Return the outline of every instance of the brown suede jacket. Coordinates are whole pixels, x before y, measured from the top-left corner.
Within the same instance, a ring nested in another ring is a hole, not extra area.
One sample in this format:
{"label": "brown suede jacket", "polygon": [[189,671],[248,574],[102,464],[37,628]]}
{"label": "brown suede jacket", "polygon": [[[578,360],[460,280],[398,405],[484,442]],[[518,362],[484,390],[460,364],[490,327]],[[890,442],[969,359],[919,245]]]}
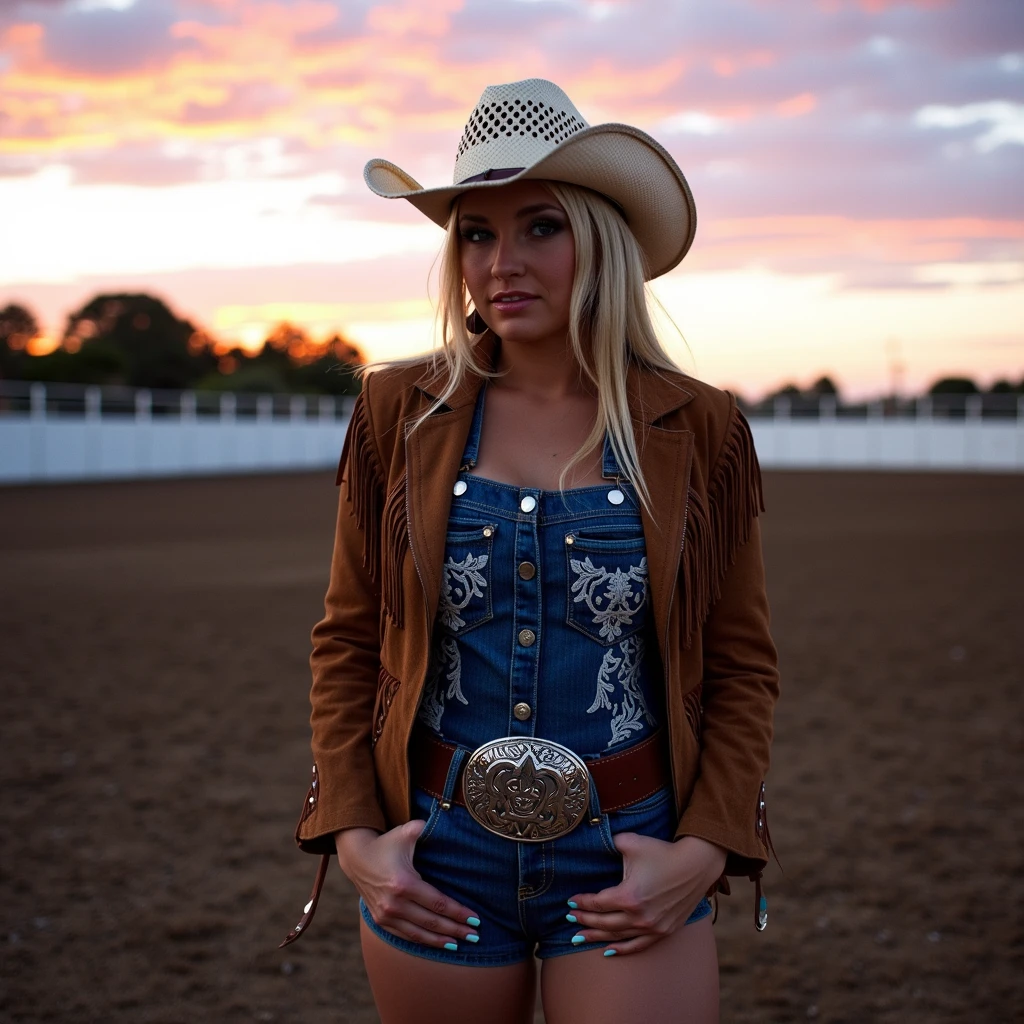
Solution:
{"label": "brown suede jacket", "polygon": [[[769,848],[763,779],[768,768],[774,706],[780,689],[776,653],[770,634],[758,515],[762,507],[760,473],[748,425],[731,395],[687,376],[652,371],[632,364],[628,372],[628,394],[637,446],[654,513],[642,512],[652,604],[664,676],[673,786],[679,818],[676,836],[699,836],[728,850],[726,873],[759,879]],[[314,770],[295,837],[303,851],[328,855],[334,852],[333,833],[359,825],[382,831],[410,820],[409,742],[427,672],[432,629],[439,600],[444,546],[451,499],[482,378],[469,374],[454,395],[411,434],[405,426],[429,407],[444,382],[424,362],[369,373],[354,408],[338,472],[339,508],[325,618],[313,628],[311,715]],[[293,940],[308,925],[326,869],[326,855],[306,915],[288,939]],[[488,331],[478,344],[483,365],[493,358],[497,341]]]}

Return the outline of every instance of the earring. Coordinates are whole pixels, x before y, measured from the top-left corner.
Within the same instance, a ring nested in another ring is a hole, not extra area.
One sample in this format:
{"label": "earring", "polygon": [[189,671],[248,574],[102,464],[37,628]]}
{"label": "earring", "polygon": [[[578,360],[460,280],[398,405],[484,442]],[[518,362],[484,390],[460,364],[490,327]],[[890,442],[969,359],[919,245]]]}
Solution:
{"label": "earring", "polygon": [[468,331],[472,334],[481,334],[487,330],[488,326],[478,311],[474,310],[466,319],[466,326]]}

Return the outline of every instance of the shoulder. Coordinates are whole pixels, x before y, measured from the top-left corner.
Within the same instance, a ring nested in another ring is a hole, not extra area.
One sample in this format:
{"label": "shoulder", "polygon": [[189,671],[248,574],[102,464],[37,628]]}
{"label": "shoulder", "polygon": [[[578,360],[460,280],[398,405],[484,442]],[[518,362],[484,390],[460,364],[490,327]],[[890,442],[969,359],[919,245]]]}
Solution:
{"label": "shoulder", "polygon": [[419,358],[386,365],[368,372],[363,378],[362,389],[356,402],[364,406],[376,441],[380,445],[388,446],[389,439],[398,433],[398,429],[405,418],[420,411],[423,407],[422,388],[435,374],[434,361],[429,355]]}
{"label": "shoulder", "polygon": [[712,461],[740,413],[733,394],[679,370],[646,369],[640,374],[641,384],[639,399],[643,409],[633,411],[665,428],[693,432],[696,449]]}

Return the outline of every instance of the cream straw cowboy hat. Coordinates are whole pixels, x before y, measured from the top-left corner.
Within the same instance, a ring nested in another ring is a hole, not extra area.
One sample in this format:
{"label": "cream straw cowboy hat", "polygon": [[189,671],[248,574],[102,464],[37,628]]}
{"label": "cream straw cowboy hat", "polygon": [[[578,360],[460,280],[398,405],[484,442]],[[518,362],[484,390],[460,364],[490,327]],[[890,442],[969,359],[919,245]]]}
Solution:
{"label": "cream straw cowboy hat", "polygon": [[471,189],[498,187],[522,179],[548,179],[584,186],[606,196],[620,209],[647,259],[649,279],[664,274],[680,263],[693,241],[697,214],[689,185],[672,156],[647,133],[625,124],[611,123],[590,126],[562,90],[551,81],[530,79],[486,88],[470,116],[460,140],[452,185],[425,189],[402,169],[384,159],[373,159],[365,165],[364,179],[371,190],[382,197],[406,199],[437,224],[445,227],[454,197]]}

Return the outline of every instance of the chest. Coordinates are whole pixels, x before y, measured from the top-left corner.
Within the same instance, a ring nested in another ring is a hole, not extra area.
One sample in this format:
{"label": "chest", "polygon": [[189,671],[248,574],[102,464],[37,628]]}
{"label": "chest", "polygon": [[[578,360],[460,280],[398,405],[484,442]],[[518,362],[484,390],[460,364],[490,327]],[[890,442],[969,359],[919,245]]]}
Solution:
{"label": "chest", "polygon": [[[562,471],[589,436],[596,414],[596,400],[584,395],[561,398],[557,401],[545,401],[489,387],[486,402],[487,413],[481,425],[475,472],[484,477],[504,481],[516,486],[550,490],[558,488]],[[584,460],[571,468],[565,487],[577,487],[601,483],[601,453],[599,447]]]}

